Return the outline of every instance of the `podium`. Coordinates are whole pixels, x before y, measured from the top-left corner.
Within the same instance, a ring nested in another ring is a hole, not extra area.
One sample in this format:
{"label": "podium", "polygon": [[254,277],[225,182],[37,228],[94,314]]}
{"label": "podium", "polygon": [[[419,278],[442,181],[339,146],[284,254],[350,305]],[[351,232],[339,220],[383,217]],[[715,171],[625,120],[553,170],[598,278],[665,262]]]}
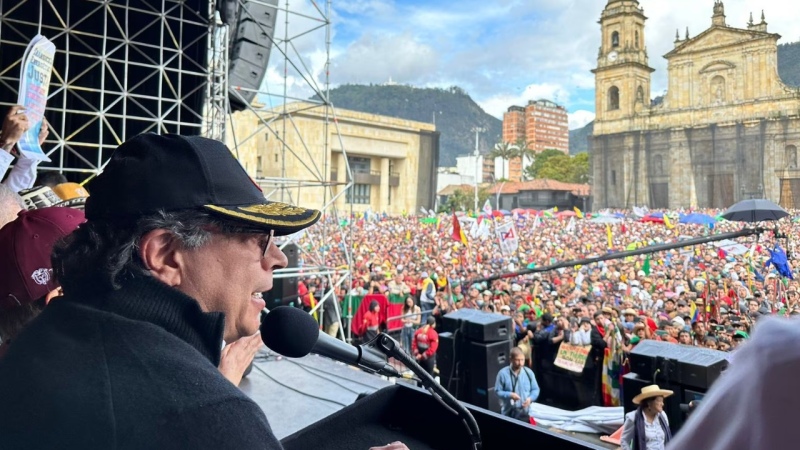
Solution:
{"label": "podium", "polygon": [[[283,439],[282,444],[286,450],[302,450],[341,449],[366,450],[373,446],[379,446],[400,440],[413,450],[447,450],[470,449],[471,445],[466,428],[459,418],[449,411],[425,390],[401,383],[386,387]],[[505,417],[487,410],[465,404],[478,422],[485,450],[512,448],[516,447],[557,449],[561,450],[600,449],[604,448]]]}

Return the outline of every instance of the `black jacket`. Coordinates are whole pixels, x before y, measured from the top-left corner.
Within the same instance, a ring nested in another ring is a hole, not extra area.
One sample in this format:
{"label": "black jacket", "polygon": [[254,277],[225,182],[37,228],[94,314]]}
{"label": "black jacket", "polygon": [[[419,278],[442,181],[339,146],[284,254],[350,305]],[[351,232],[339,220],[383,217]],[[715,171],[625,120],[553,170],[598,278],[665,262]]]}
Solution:
{"label": "black jacket", "polygon": [[15,342],[0,364],[0,449],[277,449],[281,448],[260,408],[218,372],[223,332],[223,313],[203,313],[195,300],[154,280],[142,278],[128,283],[120,290],[104,296],[79,298],[67,297],[54,300]]}

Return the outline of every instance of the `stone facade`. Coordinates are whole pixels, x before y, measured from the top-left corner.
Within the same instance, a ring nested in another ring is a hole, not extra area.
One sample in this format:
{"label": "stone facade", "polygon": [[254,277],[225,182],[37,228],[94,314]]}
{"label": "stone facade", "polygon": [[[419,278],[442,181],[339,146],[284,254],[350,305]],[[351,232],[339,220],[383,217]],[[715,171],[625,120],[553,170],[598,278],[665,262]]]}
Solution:
{"label": "stone facade", "polygon": [[644,13],[637,0],[610,0],[600,18],[603,37],[596,70],[596,119],[591,144],[594,205],[598,207],[629,207],[643,204],[654,208],[701,207],[724,208],[741,199],[765,197],[794,208],[794,197],[800,202],[800,173],[797,169],[797,147],[800,143],[800,90],[785,86],[777,74],[777,34],[769,33],[763,15],[760,23],[750,21],[744,29],[727,25],[722,1],[714,1],[711,27],[695,37],[676,35],[675,48],[664,56],[668,62],[668,91],[660,102],[650,102],[650,69],[644,44]]}
{"label": "stone facade", "polygon": [[[338,195],[334,203],[339,211],[372,212],[398,215],[404,212],[414,213],[421,207],[432,209],[435,203],[439,144],[439,132],[430,124],[340,109],[328,116],[327,139],[325,133],[325,108],[299,102],[287,105],[287,116],[283,115],[283,107],[270,111],[260,111],[258,116],[248,111],[233,114],[233,129],[227,133],[227,143],[232,149],[237,144],[239,160],[247,171],[263,188],[268,198],[315,208],[324,208]],[[353,202],[342,192],[348,181],[347,164],[342,148],[346,151],[358,192],[351,191]]]}

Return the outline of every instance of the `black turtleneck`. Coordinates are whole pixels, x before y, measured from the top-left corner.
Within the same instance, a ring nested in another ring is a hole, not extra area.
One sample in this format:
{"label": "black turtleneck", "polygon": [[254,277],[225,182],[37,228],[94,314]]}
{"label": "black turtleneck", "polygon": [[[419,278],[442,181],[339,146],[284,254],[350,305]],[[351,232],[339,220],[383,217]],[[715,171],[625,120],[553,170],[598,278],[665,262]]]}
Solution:
{"label": "black turtleneck", "polygon": [[281,449],[261,409],[218,372],[224,324],[222,313],[204,313],[194,299],[153,279],[140,278],[126,283],[121,290],[89,297],[69,296],[53,301],[17,339],[0,364],[0,435],[3,449],[75,448],[88,449],[135,449],[148,448],[171,449]]}

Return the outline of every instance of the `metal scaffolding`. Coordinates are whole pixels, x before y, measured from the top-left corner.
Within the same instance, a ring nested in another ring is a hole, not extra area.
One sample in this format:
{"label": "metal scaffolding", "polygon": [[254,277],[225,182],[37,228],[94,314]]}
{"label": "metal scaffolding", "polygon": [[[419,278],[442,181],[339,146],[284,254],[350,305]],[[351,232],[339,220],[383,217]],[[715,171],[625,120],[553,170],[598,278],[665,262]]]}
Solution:
{"label": "metal scaffolding", "polygon": [[[231,111],[226,122],[232,127],[228,133],[234,152],[249,141],[267,135],[281,144],[280,177],[256,177],[268,199],[292,203],[298,202],[301,189],[322,189],[323,194],[319,205],[301,205],[322,210],[324,223],[339,223],[341,212],[336,209],[336,202],[352,185],[350,166],[346,164],[347,182],[343,184],[330,179],[331,135],[335,136],[347,162],[346,148],[341,140],[333,105],[328,97],[331,35],[331,0],[326,1],[322,9],[314,0],[280,0],[277,6],[255,0],[245,1],[239,0],[240,18],[250,14],[247,8],[248,4],[258,4],[276,9],[277,23],[283,25],[283,36],[274,35],[259,25],[272,41],[270,65],[284,75],[281,86],[271,86],[266,81],[256,93],[257,103],[273,106],[269,108],[255,107],[244,100],[241,92],[254,90],[230,84],[227,92],[246,106],[244,111],[237,113],[240,118],[255,118],[257,125],[244,136],[235,136]],[[305,238],[314,242],[309,248],[300,247],[303,263],[298,269],[287,268],[275,271],[275,278],[306,277],[316,276],[326,279],[328,288],[314,309],[321,321],[325,308],[336,308],[336,314],[341,320],[343,316],[335,290],[343,284],[350,285],[352,262],[349,243],[343,243],[346,267],[332,267],[327,264],[327,233],[324,225],[309,231]],[[294,116],[310,109],[319,109],[323,118],[322,137],[322,161],[316,161],[311,150],[312,145],[303,138]],[[307,55],[303,55],[296,44],[297,39],[318,37],[325,42],[324,80],[318,82]],[[286,177],[286,153],[290,153],[302,161],[308,161],[301,176],[294,178]],[[305,90],[312,99],[302,99],[290,95],[290,78],[301,81]],[[302,101],[311,105],[305,108],[289,108],[289,102]],[[299,145],[292,146],[286,137],[293,133]],[[340,322],[339,335],[345,340],[344,328]],[[352,211],[345,216],[351,217]],[[347,340],[351,337],[348,331]]]}
{"label": "metal scaffolding", "polygon": [[212,44],[213,2],[198,0],[0,0],[0,85],[0,104],[10,105],[17,102],[20,62],[25,47],[39,33],[53,41],[57,49],[46,114],[51,134],[44,147],[52,162],[40,165],[40,169],[71,173],[77,181],[85,181],[100,172],[114,148],[130,137],[144,132],[198,134],[203,132],[203,106],[208,76],[207,53]]}
{"label": "metal scaffolding", "polygon": [[[247,5],[258,4],[274,8],[283,27],[281,38],[262,28],[273,42],[271,64],[284,74],[282,87],[271,87],[266,82],[256,97],[271,107],[272,116],[250,105],[241,114],[253,114],[259,125],[244,136],[235,136],[229,98],[240,98],[246,87],[229,85],[229,43],[231,31],[220,19],[211,0],[0,0],[0,105],[16,104],[21,57],[29,42],[39,33],[54,42],[57,50],[46,113],[51,133],[43,148],[52,161],[40,165],[40,169],[67,173],[72,180],[85,182],[101,172],[112,151],[126,139],[144,132],[202,135],[234,143],[232,150],[239,155],[239,146],[256,137],[267,135],[282,142],[281,177],[257,179],[269,199],[295,203],[294,193],[307,188],[324,189],[319,205],[302,205],[322,209],[325,221],[340,221],[334,202],[353,184],[330,181],[330,138],[339,136],[334,109],[328,96],[331,34],[331,0],[322,7],[312,0],[281,0],[277,6],[255,0],[240,1],[241,16],[248,14]],[[290,77],[303,81],[312,100],[301,99],[322,111],[324,119],[322,161],[313,160],[306,142],[294,148],[283,138],[296,126],[288,103],[299,99],[289,95]],[[326,267],[326,226],[309,231],[305,240],[313,239],[316,244],[302,250],[303,267],[278,271],[276,279],[300,275],[325,277],[332,288],[349,280],[351,267],[350,246],[345,243],[346,267]],[[297,40],[317,37],[325,43],[324,81],[317,81],[306,56],[298,49]],[[310,162],[307,175],[292,180],[286,177],[286,153],[292,153]],[[333,288],[320,300],[318,308],[339,307]],[[338,140],[345,157],[344,144]],[[348,180],[352,180],[348,163]]]}

